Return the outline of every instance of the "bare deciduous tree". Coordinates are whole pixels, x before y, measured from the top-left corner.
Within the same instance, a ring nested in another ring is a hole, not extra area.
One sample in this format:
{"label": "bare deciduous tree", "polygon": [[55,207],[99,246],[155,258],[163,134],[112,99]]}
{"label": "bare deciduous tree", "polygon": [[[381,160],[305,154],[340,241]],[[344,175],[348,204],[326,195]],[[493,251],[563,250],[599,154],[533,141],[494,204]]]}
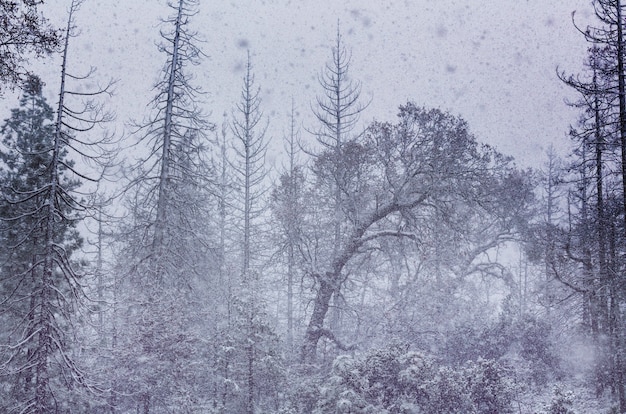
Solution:
{"label": "bare deciduous tree", "polygon": [[[409,238],[420,244],[420,226],[424,217],[452,217],[455,205],[464,205],[473,212],[473,217],[482,217],[478,222],[450,221],[447,226],[452,227],[461,223],[465,226],[456,241],[462,244],[464,253],[459,263],[459,273],[488,272],[490,268],[499,268],[497,263],[478,264],[474,261],[490,249],[511,240],[516,222],[512,217],[529,201],[526,196],[523,203],[508,212],[493,201],[509,186],[511,196],[518,197],[525,191],[519,180],[509,179],[512,172],[508,159],[488,147],[479,146],[463,121],[436,110],[425,110],[410,103],[400,108],[398,124],[376,123],[369,129],[362,148],[367,175],[361,178],[369,183],[369,192],[359,200],[359,214],[352,217],[352,226],[344,237],[341,246],[327,266],[310,269],[317,283],[314,296],[312,313],[307,326],[302,352],[303,362],[314,362],[317,345],[321,338],[328,339],[341,349],[350,349],[325,323],[331,299],[345,284],[348,279],[349,264],[383,238],[394,237]],[[489,229],[489,238],[478,237],[484,233]]]}

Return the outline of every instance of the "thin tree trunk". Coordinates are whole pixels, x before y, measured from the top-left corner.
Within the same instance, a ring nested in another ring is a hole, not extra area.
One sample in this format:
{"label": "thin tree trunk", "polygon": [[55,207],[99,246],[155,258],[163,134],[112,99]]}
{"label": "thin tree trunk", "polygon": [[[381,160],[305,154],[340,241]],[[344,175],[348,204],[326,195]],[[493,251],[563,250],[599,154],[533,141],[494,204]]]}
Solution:
{"label": "thin tree trunk", "polygon": [[[602,326],[606,326],[608,321],[608,312],[606,308],[606,300],[602,299],[603,295],[598,296],[598,291],[600,287],[609,283],[609,273],[607,268],[606,245],[606,224],[603,188],[603,140],[601,128],[602,119],[600,113],[598,96],[594,96],[594,106],[595,128],[594,135],[595,143],[596,183],[596,211],[598,222],[597,228],[598,244],[599,279],[592,287],[593,308],[594,312],[593,316],[595,319],[592,324],[592,331],[597,338],[598,333],[598,320],[600,320]],[[594,86],[596,86],[596,70],[594,66]]]}
{"label": "thin tree trunk", "polygon": [[[624,45],[621,0],[616,0],[617,33],[618,39],[617,43],[618,77],[619,99],[619,114],[620,134],[622,173],[623,209],[622,214],[624,218],[624,230],[626,233],[626,86],[624,68]],[[617,350],[616,357],[617,371],[619,372],[618,385],[618,393],[621,413],[626,413],[626,397],[623,380],[623,373],[622,348]],[[618,339],[622,336],[621,332],[623,328],[621,325],[617,325],[617,330],[616,332]],[[621,345],[620,340],[617,344]]]}
{"label": "thin tree trunk", "polygon": [[288,264],[287,287],[287,344],[290,354],[293,352],[293,344],[294,340],[293,329],[293,284],[295,268],[295,251],[292,240],[290,241],[288,247]]}
{"label": "thin tree trunk", "polygon": [[[254,371],[254,363],[255,357],[254,346],[254,342],[253,338],[251,338],[246,348],[247,366],[247,385],[248,391],[246,403],[246,414],[254,414],[254,394],[255,390]],[[252,326],[252,320],[249,320],[249,329],[253,329]]]}
{"label": "thin tree trunk", "polygon": [[288,243],[287,286],[287,345],[290,355],[293,354],[294,340],[294,327],[293,292],[294,278],[296,270],[296,245],[298,236],[297,231],[297,225],[299,192],[296,162],[296,138],[295,115],[295,107],[293,98],[292,97],[290,120],[290,132],[288,144],[289,164],[289,173],[290,181],[288,189],[288,214],[287,231]]}
{"label": "thin tree trunk", "polygon": [[176,19],[173,43],[171,63],[169,70],[168,88],[167,92],[165,113],[164,114],[164,130],[163,134],[161,166],[159,180],[156,218],[153,243],[154,254],[159,255],[163,246],[164,238],[164,230],[166,225],[170,179],[171,142],[173,107],[175,96],[175,82],[178,71],[180,32],[184,0],[179,0],[177,19]]}

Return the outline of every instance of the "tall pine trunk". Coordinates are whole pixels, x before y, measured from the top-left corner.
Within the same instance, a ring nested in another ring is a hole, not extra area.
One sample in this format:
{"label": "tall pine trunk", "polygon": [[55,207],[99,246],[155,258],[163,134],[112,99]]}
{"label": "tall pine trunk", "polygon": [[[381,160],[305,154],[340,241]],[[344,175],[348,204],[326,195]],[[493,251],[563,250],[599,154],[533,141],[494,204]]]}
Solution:
{"label": "tall pine trunk", "polygon": [[[622,213],[624,220],[624,236],[626,239],[626,83],[624,69],[624,45],[621,0],[616,0],[617,32],[617,55],[618,77],[619,103],[619,117],[622,171],[622,193],[623,198]],[[623,328],[621,318],[621,306],[614,305],[614,307],[615,329],[613,342],[617,344],[617,348],[615,351],[615,362],[617,373],[617,381],[619,404],[621,413],[626,413],[626,396],[624,387],[623,360],[624,349],[623,351],[621,340]],[[620,281],[616,281],[610,285],[614,286],[616,291],[612,293],[612,300],[621,300],[622,287]],[[617,279],[617,275],[612,277]]]}
{"label": "tall pine trunk", "polygon": [[166,226],[168,205],[168,193],[170,182],[170,170],[171,152],[172,116],[175,97],[175,83],[179,69],[179,50],[181,23],[184,1],[179,0],[177,16],[175,21],[174,36],[172,44],[172,53],[171,64],[169,68],[163,131],[162,149],[161,166],[159,180],[156,217],[153,244],[153,253],[158,257],[162,252],[164,240],[164,231]]}
{"label": "tall pine trunk", "polygon": [[54,288],[53,283],[53,274],[55,266],[55,222],[57,218],[57,200],[59,181],[59,165],[63,139],[62,135],[64,107],[67,55],[74,8],[72,6],[67,22],[66,33],[62,57],[61,72],[61,81],[54,135],[52,158],[49,168],[49,188],[46,201],[47,211],[45,219],[46,228],[43,242],[45,246],[44,250],[43,265],[37,301],[39,306],[36,312],[37,324],[39,330],[36,354],[35,402],[34,413],[39,414],[45,414],[53,411],[52,396],[49,387],[49,366],[53,351],[52,347],[53,323],[52,292]]}

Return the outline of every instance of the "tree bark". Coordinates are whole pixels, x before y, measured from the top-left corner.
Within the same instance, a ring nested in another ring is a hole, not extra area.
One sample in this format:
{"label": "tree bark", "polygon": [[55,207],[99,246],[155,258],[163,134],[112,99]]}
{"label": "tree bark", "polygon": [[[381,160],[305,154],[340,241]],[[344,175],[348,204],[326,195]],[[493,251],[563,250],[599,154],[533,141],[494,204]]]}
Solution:
{"label": "tree bark", "polygon": [[[624,69],[624,45],[621,0],[616,0],[617,34],[617,53],[618,73],[619,107],[620,141],[621,147],[623,206],[622,214],[624,218],[624,230],[626,233],[626,85]],[[620,413],[626,413],[626,394],[623,381],[624,381],[622,370],[624,364],[622,358],[623,351],[621,348],[621,332],[623,328],[619,323],[616,328],[617,342],[620,347],[616,351],[616,369],[619,374],[618,381],[618,390],[620,409]],[[620,309],[618,305],[616,309]]]}
{"label": "tree bark", "polygon": [[314,308],[305,335],[302,351],[302,358],[303,362],[314,362],[316,355],[317,345],[321,336],[321,332],[328,309],[331,298],[334,292],[333,285],[331,281],[335,276],[331,274],[327,274],[324,279],[318,277],[320,285],[315,297]]}

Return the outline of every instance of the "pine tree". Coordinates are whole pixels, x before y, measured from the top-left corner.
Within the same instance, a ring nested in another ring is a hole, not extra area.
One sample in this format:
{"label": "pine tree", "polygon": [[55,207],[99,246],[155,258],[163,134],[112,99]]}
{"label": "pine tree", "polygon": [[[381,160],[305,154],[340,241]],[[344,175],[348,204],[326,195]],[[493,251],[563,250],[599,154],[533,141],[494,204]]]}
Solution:
{"label": "pine tree", "polygon": [[[51,313],[60,313],[67,320],[71,319],[72,303],[65,300],[65,295],[74,295],[77,281],[67,265],[70,254],[80,246],[82,241],[76,230],[75,206],[66,196],[81,183],[68,177],[66,165],[74,165],[66,157],[68,152],[61,148],[55,153],[55,136],[54,113],[42,95],[41,83],[37,77],[31,77],[25,87],[19,108],[12,110],[12,115],[2,127],[3,143],[7,151],[0,154],[5,167],[1,174],[2,190],[0,231],[4,247],[2,261],[2,313],[5,317],[2,343],[8,345],[3,350],[2,374],[13,382],[11,394],[2,399],[3,403],[20,402],[28,412],[50,408],[50,389],[57,391],[59,386],[54,379],[62,370],[71,369],[63,364],[47,368],[49,361],[54,355],[66,353],[66,329],[62,322],[49,318]],[[61,263],[61,268],[45,266],[48,239],[54,250],[51,254]],[[52,196],[51,178],[58,181],[60,196]],[[48,343],[36,340],[46,330],[54,342]],[[51,197],[54,201],[54,220],[50,218],[48,207]],[[32,408],[28,408],[30,399],[38,391],[37,398]],[[45,367],[40,364],[45,361]]]}
{"label": "pine tree", "polygon": [[279,178],[279,182],[272,192],[271,203],[274,218],[277,222],[275,229],[275,237],[277,237],[280,251],[286,262],[286,276],[287,282],[286,291],[287,349],[290,355],[294,350],[294,342],[296,313],[293,306],[296,302],[294,290],[299,273],[299,265],[298,250],[301,245],[301,229],[305,206],[303,198],[305,186],[304,166],[300,162],[298,157],[300,149],[300,135],[296,123],[296,112],[294,103],[292,98],[292,105],[289,117],[289,131],[284,140],[284,146],[288,159]]}
{"label": "pine tree", "polygon": [[[579,293],[585,295],[585,318],[594,336],[599,339],[603,337],[609,338],[605,353],[611,368],[600,367],[598,371],[602,373],[610,372],[608,381],[598,379],[610,387],[619,402],[620,412],[626,412],[626,392],[624,372],[626,346],[624,337],[623,316],[620,310],[624,300],[623,278],[619,274],[621,259],[615,255],[624,241],[626,201],[626,74],[624,59],[625,50],[623,5],[621,0],[593,0],[593,5],[597,24],[578,29],[590,45],[587,65],[588,78],[561,75],[561,79],[580,93],[580,100],[574,104],[581,109],[581,121],[571,136],[578,142],[577,155],[580,161],[577,166],[580,176],[590,181],[580,183],[577,193],[580,210],[577,218],[582,225],[576,230],[585,234],[580,240],[581,255],[572,258],[584,264],[582,279],[586,282]],[[618,183],[619,191],[612,185],[608,171],[613,169],[620,171]],[[611,165],[613,150],[620,165]],[[619,197],[621,201],[618,209],[614,203]],[[623,223],[614,222],[620,216]]]}
{"label": "pine tree", "polygon": [[[120,236],[124,238],[123,251],[119,258],[119,266],[125,274],[120,286],[124,308],[118,311],[124,327],[115,353],[119,368],[113,381],[121,387],[117,391],[134,397],[119,400],[119,409],[136,409],[145,414],[161,410],[187,410],[209,397],[208,382],[204,376],[209,375],[208,359],[205,354],[207,338],[199,333],[212,322],[206,315],[211,283],[217,278],[216,257],[211,254],[212,240],[210,229],[208,190],[212,174],[208,162],[207,134],[213,128],[199,108],[200,88],[193,85],[189,67],[198,64],[203,54],[196,44],[196,33],[190,28],[191,18],[195,15],[198,2],[193,0],[181,0],[168,4],[173,14],[164,20],[159,49],[166,57],[161,79],[155,84],[156,95],[152,102],[152,112],[146,121],[137,125],[133,135],[139,137],[138,144],[148,149],[148,155],[133,164],[129,183],[126,189],[129,221],[122,226]],[[134,363],[139,358],[142,364]]]}
{"label": "pine tree", "polygon": [[250,272],[259,270],[253,268],[253,258],[258,260],[259,248],[252,248],[259,243],[253,243],[251,239],[254,233],[259,233],[258,219],[265,209],[264,198],[266,191],[264,181],[267,176],[265,164],[265,158],[269,142],[264,138],[267,125],[263,125],[263,114],[260,107],[261,101],[259,95],[260,89],[255,87],[250,54],[248,50],[246,71],[240,99],[233,114],[232,131],[236,141],[233,145],[236,156],[232,164],[237,186],[240,190],[240,202],[235,205],[241,213],[242,221],[241,231],[242,235],[242,280],[246,283],[252,283]]}
{"label": "pine tree", "polygon": [[241,271],[240,288],[234,291],[230,299],[229,307],[232,311],[229,335],[238,351],[231,363],[239,375],[234,377],[240,382],[245,385],[241,411],[252,414],[262,401],[258,396],[267,384],[259,380],[264,359],[276,351],[276,343],[273,331],[267,322],[263,312],[264,306],[261,278],[263,274],[261,264],[264,231],[261,217],[267,207],[265,198],[267,190],[265,183],[268,174],[266,170],[265,159],[268,143],[264,134],[268,126],[264,123],[261,108],[260,89],[255,87],[250,54],[248,50],[246,70],[241,91],[241,99],[234,110],[231,128],[234,138],[233,147],[235,156],[230,164],[234,173],[234,183],[237,189],[233,202],[241,224],[238,229],[240,239]]}
{"label": "pine tree", "polygon": [[[15,289],[7,291],[3,304],[24,313],[9,331],[8,341],[2,349],[5,357],[0,368],[3,375],[23,376],[26,384],[21,390],[20,398],[5,400],[12,404],[11,409],[26,413],[42,414],[59,410],[59,404],[69,403],[69,392],[77,386],[83,390],[96,391],[94,385],[72,356],[72,339],[76,314],[84,309],[85,293],[76,265],[70,255],[81,243],[73,228],[91,206],[81,199],[87,192],[80,194],[76,191],[80,181],[99,182],[83,169],[75,165],[70,157],[77,154],[99,166],[106,164],[110,155],[106,150],[109,136],[97,140],[80,137],[97,125],[110,119],[110,115],[94,100],[97,95],[109,93],[110,83],[102,90],[77,92],[70,89],[68,81],[83,80],[89,76],[71,75],[67,64],[69,41],[75,34],[74,18],[81,2],[74,0],[70,5],[62,54],[59,99],[52,126],[47,125],[51,111],[40,97],[40,83],[32,78],[26,98],[34,109],[32,122],[18,110],[4,128],[7,137],[5,143],[13,151],[8,162],[8,186],[4,191],[3,223],[8,223],[10,233],[20,227],[21,234],[9,234],[17,265],[8,276],[8,283],[15,283]],[[72,103],[72,97],[77,95],[84,99],[81,106]],[[26,185],[14,175],[19,172],[26,174]],[[28,305],[18,307],[16,300]],[[26,258],[28,243],[32,246]],[[28,167],[36,167],[28,172],[24,171]]]}

